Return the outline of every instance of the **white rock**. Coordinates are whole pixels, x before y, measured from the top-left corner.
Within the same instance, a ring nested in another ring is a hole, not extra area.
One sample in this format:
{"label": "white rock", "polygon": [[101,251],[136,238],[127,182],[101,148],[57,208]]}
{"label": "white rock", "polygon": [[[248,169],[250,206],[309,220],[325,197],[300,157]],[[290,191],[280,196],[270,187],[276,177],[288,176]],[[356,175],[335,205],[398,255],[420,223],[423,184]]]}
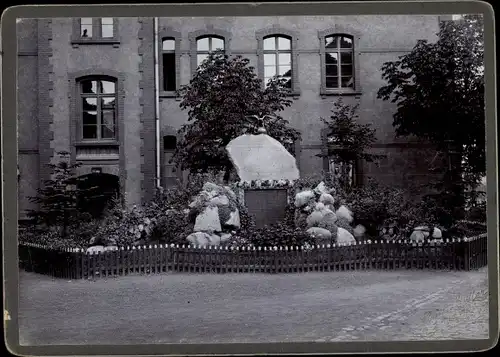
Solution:
{"label": "white rock", "polygon": [[299,178],[299,172],[295,159],[280,142],[266,134],[250,135],[252,134],[244,134],[232,140],[226,147],[228,155],[236,170],[240,179],[244,181],[261,180],[275,180],[286,179],[294,181]]}
{"label": "white rock", "polygon": [[186,239],[187,241],[193,245],[207,246],[209,244],[211,236],[207,233],[203,232],[197,232],[189,235]]}
{"label": "white rock", "polygon": [[98,246],[93,246],[88,248],[87,250],[87,254],[88,253],[105,252],[105,247],[101,245],[96,245]]}
{"label": "white rock", "polygon": [[324,182],[322,180],[316,187],[314,190],[318,195],[320,195],[324,193],[328,193],[328,190]]}
{"label": "white rock", "polygon": [[442,232],[439,228],[435,227],[434,227],[432,235],[432,238],[441,239],[442,237]]}
{"label": "white rock", "polygon": [[366,231],[366,228],[362,225],[357,225],[354,229],[354,236],[360,238],[358,237],[362,237]]}
{"label": "white rock", "polygon": [[217,206],[213,207],[208,207],[201,213],[197,216],[195,222],[194,231],[199,232],[219,232],[222,230],[219,217],[218,211],[218,207]]}
{"label": "white rock", "polygon": [[106,246],[104,249],[104,251],[115,251],[120,249],[116,246]]}
{"label": "white rock", "polygon": [[355,237],[348,231],[345,229],[341,227],[338,227],[337,236],[337,243],[342,244],[344,244],[355,243],[356,241]]}
{"label": "white rock", "polygon": [[211,246],[216,246],[220,245],[221,241],[221,237],[215,234],[211,234],[213,235],[210,235],[209,244]]}
{"label": "white rock", "polygon": [[306,233],[310,236],[314,238],[321,239],[330,239],[332,235],[332,234],[329,230],[322,228],[316,227],[312,227],[308,229],[307,229]]}
{"label": "white rock", "polygon": [[326,205],[333,205],[334,203],[334,199],[332,195],[328,193],[322,193],[318,201]]}
{"label": "white rock", "polygon": [[353,221],[353,219],[352,212],[344,205],[343,205],[339,207],[339,208],[336,212],[336,214],[338,218],[342,218],[348,221],[349,223]]}
{"label": "white rock", "polygon": [[325,205],[323,203],[319,202],[315,205],[315,210],[319,211],[323,211],[325,209]]}
{"label": "white rock", "polygon": [[227,225],[232,226],[238,228],[240,228],[241,225],[239,211],[236,207],[236,210],[231,212],[230,215],[229,219],[224,223]]}
{"label": "white rock", "polygon": [[298,208],[305,206],[309,201],[315,197],[315,195],[313,191],[311,190],[305,190],[307,191],[298,192],[295,196],[295,206]]}
{"label": "white rock", "polygon": [[220,237],[220,241],[221,243],[229,240],[232,236],[230,233],[222,233]]}
{"label": "white rock", "polygon": [[322,220],[324,215],[321,211],[314,210],[306,219],[307,227],[309,228],[317,226]]}
{"label": "white rock", "polygon": [[414,230],[410,236],[410,240],[417,241],[421,241],[425,240],[425,235],[423,231],[419,230]]}

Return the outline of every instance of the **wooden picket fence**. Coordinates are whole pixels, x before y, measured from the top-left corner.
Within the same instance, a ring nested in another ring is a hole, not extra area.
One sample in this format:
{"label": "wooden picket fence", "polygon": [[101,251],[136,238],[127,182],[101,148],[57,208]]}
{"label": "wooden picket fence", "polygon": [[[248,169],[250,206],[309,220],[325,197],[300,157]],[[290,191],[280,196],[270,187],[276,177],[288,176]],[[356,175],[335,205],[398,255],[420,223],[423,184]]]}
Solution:
{"label": "wooden picket fence", "polygon": [[110,251],[92,253],[76,249],[56,250],[40,245],[25,243],[19,245],[19,257],[20,269],[66,279],[84,279],[121,276],[135,274],[153,274],[166,272],[215,273],[290,273],[335,271],[417,269],[458,270],[473,270],[487,265],[487,234],[470,238],[445,240],[441,242],[425,241],[416,243],[408,241],[390,241],[360,242],[350,245],[333,245],[309,247],[244,247],[240,248],[218,247],[174,246],[161,245],[126,248]]}

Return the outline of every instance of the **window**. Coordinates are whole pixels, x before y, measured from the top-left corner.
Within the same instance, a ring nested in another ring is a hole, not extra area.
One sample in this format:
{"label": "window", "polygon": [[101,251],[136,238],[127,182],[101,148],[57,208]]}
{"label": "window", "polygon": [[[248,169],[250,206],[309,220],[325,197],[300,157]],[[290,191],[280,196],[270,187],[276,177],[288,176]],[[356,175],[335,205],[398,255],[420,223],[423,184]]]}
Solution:
{"label": "window", "polygon": [[80,44],[118,44],[119,42],[117,38],[117,19],[109,17],[97,18],[85,17],[87,18],[76,18],[73,22],[74,29],[73,30],[72,44],[76,47]]}
{"label": "window", "polygon": [[221,50],[225,50],[225,42],[223,38],[214,36],[207,36],[203,37],[197,38],[196,43],[196,54],[197,66],[199,66],[208,56],[212,51]]}
{"label": "window", "polygon": [[93,78],[80,80],[80,94],[81,104],[80,108],[81,112],[81,140],[87,140],[103,141],[110,140],[116,140],[117,98],[116,81],[109,78]]}
{"label": "window", "polygon": [[177,146],[177,140],[176,136],[172,135],[166,135],[168,136],[164,136],[164,141],[163,139],[164,145],[164,151],[175,151],[175,150]]}
{"label": "window", "polygon": [[114,30],[114,23],[113,18],[101,18],[101,37],[104,38],[113,38]]}
{"label": "window", "polygon": [[340,35],[326,36],[324,40],[325,52],[325,85],[326,89],[336,89],[347,88],[354,89],[354,64],[353,41],[351,36]]}
{"label": "window", "polygon": [[81,18],[80,21],[80,33],[82,38],[92,38],[93,36],[93,19],[91,18]]}
{"label": "window", "polygon": [[276,75],[279,75],[286,79],[286,85],[289,90],[289,96],[300,96],[300,86],[298,74],[298,47],[299,33],[273,24],[273,26],[256,31],[257,47],[257,65],[259,78],[262,79],[264,86],[268,84],[270,78]]}
{"label": "window", "polygon": [[176,55],[176,42],[174,38],[167,38],[162,41],[163,80],[163,91],[167,91],[171,92],[176,90],[177,88]]}
{"label": "window", "polygon": [[177,146],[177,137],[174,135],[167,135],[163,137],[164,156],[163,175],[163,186],[167,187],[175,185],[178,179],[179,179],[177,171],[176,166],[173,162],[171,162],[173,155]]}
{"label": "window", "polygon": [[320,42],[321,84],[320,92],[322,96],[333,95],[361,95],[361,89],[359,57],[359,42],[361,38],[361,32],[354,27],[347,25],[335,25],[335,26],[318,32],[318,37]]}
{"label": "window", "polygon": [[292,66],[291,39],[283,36],[270,36],[264,38],[263,43],[264,74],[264,82],[266,86],[270,79],[277,75],[282,76],[286,81],[286,87],[292,89]]}
{"label": "window", "polygon": [[[334,159],[329,158],[329,171],[334,177],[334,178],[340,182],[342,186],[346,187],[352,187],[356,185],[355,163],[336,163]],[[347,182],[343,182],[344,176],[347,180]]]}

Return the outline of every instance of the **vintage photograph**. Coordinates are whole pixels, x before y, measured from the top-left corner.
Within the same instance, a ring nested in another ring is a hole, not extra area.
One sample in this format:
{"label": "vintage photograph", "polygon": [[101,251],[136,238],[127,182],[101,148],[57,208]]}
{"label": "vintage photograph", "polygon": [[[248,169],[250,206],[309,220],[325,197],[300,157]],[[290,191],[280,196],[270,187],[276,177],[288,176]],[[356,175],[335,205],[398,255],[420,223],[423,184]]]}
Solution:
{"label": "vintage photograph", "polygon": [[160,17],[83,17],[23,18],[17,20],[19,318],[19,342],[21,346],[309,342],[428,341],[489,339],[489,317],[486,212],[486,151],[483,16],[467,14],[310,16]]}

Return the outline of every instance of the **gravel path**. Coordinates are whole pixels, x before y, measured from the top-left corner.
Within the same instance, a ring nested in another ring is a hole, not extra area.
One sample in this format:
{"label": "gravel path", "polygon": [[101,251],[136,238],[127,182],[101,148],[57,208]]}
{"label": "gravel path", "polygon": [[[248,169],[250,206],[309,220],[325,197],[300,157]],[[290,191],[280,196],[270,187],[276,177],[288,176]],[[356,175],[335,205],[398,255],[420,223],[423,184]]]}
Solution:
{"label": "gravel path", "polygon": [[24,345],[57,344],[121,344],[184,343],[279,342],[376,340],[423,340],[488,338],[488,326],[487,271],[483,269],[475,272],[423,272],[411,271],[389,272],[338,272],[270,275],[252,274],[205,275],[199,274],[166,274],[146,276],[132,276],[92,281],[75,281],[55,280],[35,274],[21,273],[20,288],[20,342]]}

